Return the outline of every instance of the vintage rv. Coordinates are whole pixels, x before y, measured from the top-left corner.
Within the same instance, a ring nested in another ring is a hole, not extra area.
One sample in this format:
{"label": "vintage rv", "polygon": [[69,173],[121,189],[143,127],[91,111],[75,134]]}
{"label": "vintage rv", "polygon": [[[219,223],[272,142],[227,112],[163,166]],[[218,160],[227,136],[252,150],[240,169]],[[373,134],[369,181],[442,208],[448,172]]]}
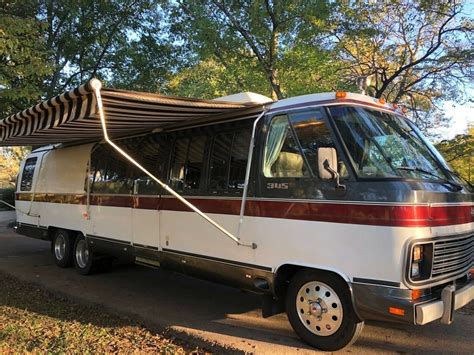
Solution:
{"label": "vintage rv", "polygon": [[374,319],[422,325],[438,320],[446,324],[453,322],[454,311],[468,304],[474,296],[473,269],[474,233],[474,196],[472,186],[460,179],[422,134],[395,106],[367,96],[342,92],[308,95],[272,102],[258,95],[242,94],[211,101],[183,99],[105,89],[96,81],[4,120],[1,145],[56,143],[33,151],[22,163],[16,191],[17,230],[20,234],[52,241],[52,255],[59,267],[73,266],[82,274],[90,274],[101,261],[122,255],[133,256],[138,264],[157,266],[264,294],[264,315],[285,311],[296,333],[306,342],[322,350],[338,350],[357,340],[365,320]]}

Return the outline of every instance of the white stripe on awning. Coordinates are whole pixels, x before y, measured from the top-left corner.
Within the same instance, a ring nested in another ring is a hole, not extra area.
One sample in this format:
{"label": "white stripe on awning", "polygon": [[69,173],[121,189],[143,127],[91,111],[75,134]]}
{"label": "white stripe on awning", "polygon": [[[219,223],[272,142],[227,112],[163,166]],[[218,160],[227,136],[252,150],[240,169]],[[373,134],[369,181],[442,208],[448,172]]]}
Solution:
{"label": "white stripe on awning", "polygon": [[[156,127],[164,129],[175,127],[195,126],[215,122],[256,118],[263,110],[263,105],[247,104],[219,101],[175,97],[156,94],[101,88],[101,94],[107,121],[108,130],[113,138],[153,131]],[[10,116],[0,121],[0,146],[42,145],[80,141],[99,141],[104,137],[98,113],[96,98],[90,81],[84,85]]]}

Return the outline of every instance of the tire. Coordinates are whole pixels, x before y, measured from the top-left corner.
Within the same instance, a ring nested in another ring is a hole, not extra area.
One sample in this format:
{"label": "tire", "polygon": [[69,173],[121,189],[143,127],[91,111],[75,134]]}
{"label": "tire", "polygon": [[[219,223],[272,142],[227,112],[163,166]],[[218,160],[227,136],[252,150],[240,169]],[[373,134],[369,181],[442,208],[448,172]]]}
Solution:
{"label": "tire", "polygon": [[95,269],[94,254],[90,249],[86,239],[81,234],[75,239],[73,258],[75,267],[78,272],[83,275],[88,275],[94,273]]}
{"label": "tire", "polygon": [[66,268],[72,266],[73,262],[73,247],[74,241],[71,233],[65,230],[59,229],[54,234],[51,246],[51,248],[56,265],[62,268]]}
{"label": "tire", "polygon": [[357,318],[353,309],[349,290],[347,284],[338,277],[328,273],[305,269],[298,272],[290,282],[286,297],[286,310],[290,323],[297,335],[310,345],[324,351],[336,351],[350,345],[356,341],[362,331],[364,323]]}

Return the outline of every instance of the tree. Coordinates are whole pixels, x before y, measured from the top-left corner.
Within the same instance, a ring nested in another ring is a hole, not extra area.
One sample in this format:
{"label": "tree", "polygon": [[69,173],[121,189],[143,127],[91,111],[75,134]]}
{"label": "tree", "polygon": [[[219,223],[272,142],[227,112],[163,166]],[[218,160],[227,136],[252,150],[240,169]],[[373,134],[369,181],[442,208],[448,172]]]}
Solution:
{"label": "tree", "polygon": [[[112,81],[119,86],[126,85],[132,89],[131,81],[140,89],[145,85],[145,78],[150,79],[146,72],[156,61],[150,62],[149,58],[169,58],[169,53],[165,47],[157,44],[159,41],[161,13],[155,0],[98,1],[90,0],[47,0],[41,2],[38,12],[38,17],[45,22],[47,28],[46,33],[46,42],[51,51],[50,60],[53,64],[54,71],[49,79],[45,82],[44,91],[47,96],[52,96],[67,89],[78,85],[94,77]],[[150,71],[151,74],[163,74]],[[136,73],[142,69],[142,74]]]}
{"label": "tree", "polygon": [[466,134],[457,135],[454,139],[448,140],[444,140],[437,144],[437,148],[441,153],[449,164],[462,176],[471,183],[474,183],[474,127],[471,127]]}
{"label": "tree", "polygon": [[420,0],[396,0],[388,2],[340,2],[332,17],[331,42],[334,46],[334,52],[345,64],[345,68],[341,73],[347,81],[354,82],[359,76],[368,76],[374,80],[370,91],[376,97],[384,97],[391,102],[404,102],[411,108],[414,118],[418,123],[429,120],[440,99],[462,100],[467,96],[462,94],[462,89],[473,79],[472,70],[473,59],[472,38],[473,22],[463,14],[463,8],[459,1],[440,1],[436,2]]}
{"label": "tree", "polygon": [[14,112],[24,109],[39,99],[43,94],[41,87],[46,77],[51,74],[51,67],[48,61],[48,51],[43,37],[44,27],[42,23],[34,17],[37,1],[10,1],[2,2],[2,10],[0,10],[0,117],[4,117]]}
{"label": "tree", "polygon": [[20,163],[23,158],[30,152],[30,149],[25,147],[14,147],[10,148],[0,148],[0,182],[7,183],[14,185],[17,176],[19,172]]}
{"label": "tree", "polygon": [[[284,97],[285,93],[284,85],[281,81],[280,71],[284,66],[282,62],[289,51],[301,38],[319,31],[325,26],[325,20],[329,15],[329,5],[324,1],[301,1],[297,0],[283,1],[279,0],[251,1],[209,0],[211,1],[194,0],[186,1],[170,2],[173,24],[172,29],[188,47],[201,60],[212,59],[227,69],[235,63],[241,62],[241,70],[245,64],[255,67],[255,74],[259,76],[263,75],[273,98],[280,99]],[[230,70],[229,74],[234,76],[234,81],[238,83],[240,79],[237,71]]]}

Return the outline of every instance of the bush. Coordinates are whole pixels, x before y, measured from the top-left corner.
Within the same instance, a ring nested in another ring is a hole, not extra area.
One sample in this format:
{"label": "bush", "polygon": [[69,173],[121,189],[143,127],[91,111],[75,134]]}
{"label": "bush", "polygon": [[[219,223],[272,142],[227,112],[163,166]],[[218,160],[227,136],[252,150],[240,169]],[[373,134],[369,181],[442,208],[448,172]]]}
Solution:
{"label": "bush", "polygon": [[[6,188],[0,189],[0,200],[2,200],[12,205],[16,204],[15,203],[15,189],[12,187],[8,187],[10,188]],[[6,210],[11,209],[2,203],[0,203],[0,210]]]}

